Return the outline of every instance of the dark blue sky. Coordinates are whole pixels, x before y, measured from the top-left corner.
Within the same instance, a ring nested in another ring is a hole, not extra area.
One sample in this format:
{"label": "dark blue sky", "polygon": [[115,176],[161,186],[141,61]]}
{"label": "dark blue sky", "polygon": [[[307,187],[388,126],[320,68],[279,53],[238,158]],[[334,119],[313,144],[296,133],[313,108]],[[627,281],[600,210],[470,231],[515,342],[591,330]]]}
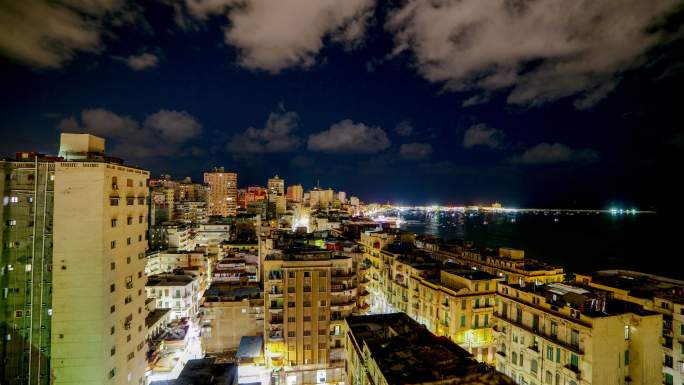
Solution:
{"label": "dark blue sky", "polygon": [[[239,172],[239,185],[265,184],[266,178],[278,173],[289,183],[330,186],[370,200],[421,203],[462,203],[499,201],[516,206],[562,206],[606,207],[614,203],[658,208],[677,199],[684,146],[681,107],[684,73],[681,8],[668,1],[621,1],[618,13],[613,0],[593,1],[587,8],[563,10],[571,20],[558,20],[558,10],[523,1],[475,2],[446,2],[439,8],[431,2],[351,0],[343,5],[328,1],[287,0],[278,5],[261,0],[233,1],[150,1],[141,6],[114,0],[95,1],[98,7],[67,0],[55,3],[36,1],[36,5],[0,4],[0,20],[13,20],[0,26],[0,106],[1,154],[27,149],[56,154],[59,131],[88,131],[107,137],[109,151],[151,171],[200,180],[202,171],[218,165]],[[549,1],[562,8],[563,1]]]}

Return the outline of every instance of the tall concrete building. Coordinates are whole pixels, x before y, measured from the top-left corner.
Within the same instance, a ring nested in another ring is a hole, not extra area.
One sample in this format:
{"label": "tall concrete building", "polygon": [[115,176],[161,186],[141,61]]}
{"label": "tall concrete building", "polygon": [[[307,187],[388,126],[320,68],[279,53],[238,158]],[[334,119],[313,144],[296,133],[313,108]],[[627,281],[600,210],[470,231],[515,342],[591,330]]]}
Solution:
{"label": "tall concrete building", "polygon": [[293,202],[301,203],[303,200],[303,187],[300,183],[296,185],[291,185],[287,187],[287,191],[286,196],[288,201]]}
{"label": "tall concrete building", "polygon": [[237,173],[224,172],[224,167],[219,167],[210,172],[204,172],[204,182],[208,185],[207,198],[207,214],[210,216],[223,216],[221,217],[234,216],[237,214]]}
{"label": "tall concrete building", "polygon": [[145,322],[146,314],[144,290],[145,280],[144,276],[148,206],[148,171],[124,165],[117,161],[104,157],[104,140],[90,135],[80,134],[62,134],[60,152],[73,161],[56,162],[54,188],[54,231],[51,354],[53,384],[65,385],[100,384],[144,384],[146,363]]}
{"label": "tall concrete building", "polygon": [[269,194],[284,195],[285,195],[285,184],[284,179],[278,177],[280,176],[276,175],[272,178],[269,178],[267,182],[267,189]]}
{"label": "tall concrete building", "polygon": [[335,256],[332,252],[319,249],[294,249],[290,250],[278,250],[265,258],[264,305],[265,309],[264,332],[267,364],[276,369],[275,382],[284,385],[344,382],[344,319],[356,311],[356,278],[351,257]]}
{"label": "tall concrete building", "polygon": [[600,289],[610,291],[617,298],[636,303],[647,309],[662,314],[663,320],[662,330],[663,364],[663,376],[662,383],[666,385],[684,384],[684,281],[632,271],[618,270],[608,270],[587,274],[575,274],[576,281],[583,284]]}
{"label": "tall concrete building", "polygon": [[575,284],[551,283],[543,285],[499,283],[497,290],[498,303],[495,315],[496,320],[495,337],[497,341],[496,368],[511,377],[519,384],[533,384],[595,385],[614,384],[655,385],[663,383],[662,372],[663,349],[660,340],[662,336],[662,315],[645,309],[640,305],[617,299],[609,292]]}
{"label": "tall concrete building", "polygon": [[0,286],[2,290],[0,301],[0,331],[2,338],[0,345],[0,383],[4,385],[17,385],[32,384],[47,385],[50,381],[50,338],[52,307],[52,252],[54,159],[31,153],[20,153],[15,160],[0,161],[0,190],[3,202],[0,208]]}

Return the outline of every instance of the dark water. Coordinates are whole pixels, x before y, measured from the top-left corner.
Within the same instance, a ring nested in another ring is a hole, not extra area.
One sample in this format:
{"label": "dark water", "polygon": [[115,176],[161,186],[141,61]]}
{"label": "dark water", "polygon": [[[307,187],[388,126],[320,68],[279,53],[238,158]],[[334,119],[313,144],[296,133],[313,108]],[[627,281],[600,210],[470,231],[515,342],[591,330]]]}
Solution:
{"label": "dark water", "polygon": [[525,250],[526,256],[562,266],[569,272],[583,272],[605,269],[627,269],[641,271],[684,280],[684,270],[682,242],[684,236],[679,218],[657,214],[625,215],[595,214],[557,215],[529,214],[489,214],[437,213],[426,215],[416,215],[402,218],[417,220],[421,223],[409,222],[401,227],[417,233],[429,233],[447,239],[465,239],[481,246],[494,247],[511,247]]}

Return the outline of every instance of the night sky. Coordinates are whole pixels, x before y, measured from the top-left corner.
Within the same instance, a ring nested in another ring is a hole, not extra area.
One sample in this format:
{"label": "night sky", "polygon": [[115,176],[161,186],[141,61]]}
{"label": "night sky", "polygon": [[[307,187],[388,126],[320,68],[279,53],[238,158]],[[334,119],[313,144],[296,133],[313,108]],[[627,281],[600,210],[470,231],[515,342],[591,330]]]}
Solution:
{"label": "night sky", "polygon": [[657,209],[680,201],[684,159],[684,28],[684,8],[681,1],[655,0],[508,0],[397,1],[365,0],[205,0],[126,2],[122,0],[0,1],[0,154],[7,156],[21,150],[57,153],[59,132],[91,132],[106,138],[109,153],[152,171],[201,180],[202,172],[218,165],[239,172],[239,185],[263,184],[276,172],[289,183],[300,183],[309,188],[317,183],[360,196],[363,200],[408,203],[488,203],[498,200],[509,206],[552,206],[605,208],[615,204]]}

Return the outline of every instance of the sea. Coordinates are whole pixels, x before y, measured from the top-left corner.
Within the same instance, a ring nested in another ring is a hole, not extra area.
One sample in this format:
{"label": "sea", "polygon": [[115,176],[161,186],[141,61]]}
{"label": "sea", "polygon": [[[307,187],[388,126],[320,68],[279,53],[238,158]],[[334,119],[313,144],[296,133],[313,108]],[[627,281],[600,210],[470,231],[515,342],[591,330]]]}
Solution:
{"label": "sea", "polygon": [[570,214],[564,213],[475,213],[438,211],[403,214],[401,228],[417,233],[433,234],[446,240],[459,239],[472,242],[476,245],[489,248],[507,247],[525,250],[525,256],[564,267],[567,273],[614,269],[634,270],[684,280],[684,254],[682,224],[680,218],[654,213],[639,214],[581,213]]}

